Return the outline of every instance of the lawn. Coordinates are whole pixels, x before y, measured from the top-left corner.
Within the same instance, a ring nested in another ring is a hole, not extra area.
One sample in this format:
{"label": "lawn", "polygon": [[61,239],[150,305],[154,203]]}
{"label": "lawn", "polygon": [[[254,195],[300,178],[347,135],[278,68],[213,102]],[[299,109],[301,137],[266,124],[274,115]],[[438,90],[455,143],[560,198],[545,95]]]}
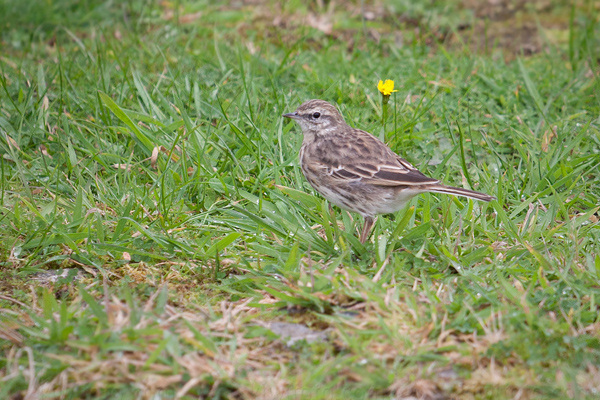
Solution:
{"label": "lawn", "polygon": [[[489,1],[317,0],[199,1],[5,0],[0,6],[0,394],[2,399],[530,399],[598,399],[600,395],[600,6],[594,1]],[[418,196],[403,212],[378,217],[372,237],[363,246],[358,240],[362,219],[330,205],[311,188],[299,169],[300,128],[280,116],[313,97],[336,103],[348,124],[375,134],[423,172],[447,184],[487,192],[498,199],[488,204],[434,193]],[[396,81],[386,122],[382,125],[382,100],[376,84],[382,78]]]}

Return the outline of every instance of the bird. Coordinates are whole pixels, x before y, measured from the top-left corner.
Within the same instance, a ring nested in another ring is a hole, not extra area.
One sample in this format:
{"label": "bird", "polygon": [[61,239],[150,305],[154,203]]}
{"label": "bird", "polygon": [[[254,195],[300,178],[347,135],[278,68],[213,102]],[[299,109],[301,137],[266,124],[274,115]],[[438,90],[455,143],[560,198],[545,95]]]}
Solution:
{"label": "bird", "polygon": [[428,192],[441,193],[470,198],[486,202],[493,201],[495,197],[476,191],[444,185],[437,179],[426,176],[411,164],[392,151],[386,144],[368,132],[349,126],[335,106],[323,100],[313,99],[303,103],[293,112],[281,115],[298,123],[303,133],[303,140],[299,153],[299,163],[304,176],[312,187],[331,203],[343,209],[359,214],[365,219],[359,240],[363,245],[368,238],[377,215],[393,213],[403,209],[412,198],[420,194]]}

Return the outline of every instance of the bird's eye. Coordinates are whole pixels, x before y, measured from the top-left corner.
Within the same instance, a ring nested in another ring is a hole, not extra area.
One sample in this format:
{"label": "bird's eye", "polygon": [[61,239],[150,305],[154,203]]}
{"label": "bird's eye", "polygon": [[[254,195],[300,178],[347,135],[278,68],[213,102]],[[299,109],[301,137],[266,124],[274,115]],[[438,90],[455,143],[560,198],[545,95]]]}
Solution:
{"label": "bird's eye", "polygon": [[318,119],[321,115],[319,112],[315,112],[312,116],[314,119]]}

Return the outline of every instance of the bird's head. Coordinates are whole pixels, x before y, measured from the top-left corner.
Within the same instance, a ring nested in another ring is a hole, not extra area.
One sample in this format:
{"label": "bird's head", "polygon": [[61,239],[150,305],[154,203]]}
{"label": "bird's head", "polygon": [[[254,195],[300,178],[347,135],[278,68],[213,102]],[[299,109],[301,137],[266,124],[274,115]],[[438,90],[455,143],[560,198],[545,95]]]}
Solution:
{"label": "bird's head", "polygon": [[345,126],[345,122],[342,116],[339,112],[336,107],[325,101],[316,99],[307,101],[300,105],[295,112],[284,114],[283,117],[295,120],[301,127],[304,135],[309,135],[320,136],[327,135],[340,126]]}

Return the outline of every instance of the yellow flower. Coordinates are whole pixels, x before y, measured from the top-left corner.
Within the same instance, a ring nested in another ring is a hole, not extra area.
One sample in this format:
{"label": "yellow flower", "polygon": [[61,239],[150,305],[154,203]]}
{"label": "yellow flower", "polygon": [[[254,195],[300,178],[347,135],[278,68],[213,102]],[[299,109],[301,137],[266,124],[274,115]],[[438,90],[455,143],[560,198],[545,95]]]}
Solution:
{"label": "yellow flower", "polygon": [[394,90],[394,81],[392,80],[386,80],[384,83],[381,79],[378,84],[378,90],[385,96],[390,96],[392,92],[397,92],[397,90]]}

